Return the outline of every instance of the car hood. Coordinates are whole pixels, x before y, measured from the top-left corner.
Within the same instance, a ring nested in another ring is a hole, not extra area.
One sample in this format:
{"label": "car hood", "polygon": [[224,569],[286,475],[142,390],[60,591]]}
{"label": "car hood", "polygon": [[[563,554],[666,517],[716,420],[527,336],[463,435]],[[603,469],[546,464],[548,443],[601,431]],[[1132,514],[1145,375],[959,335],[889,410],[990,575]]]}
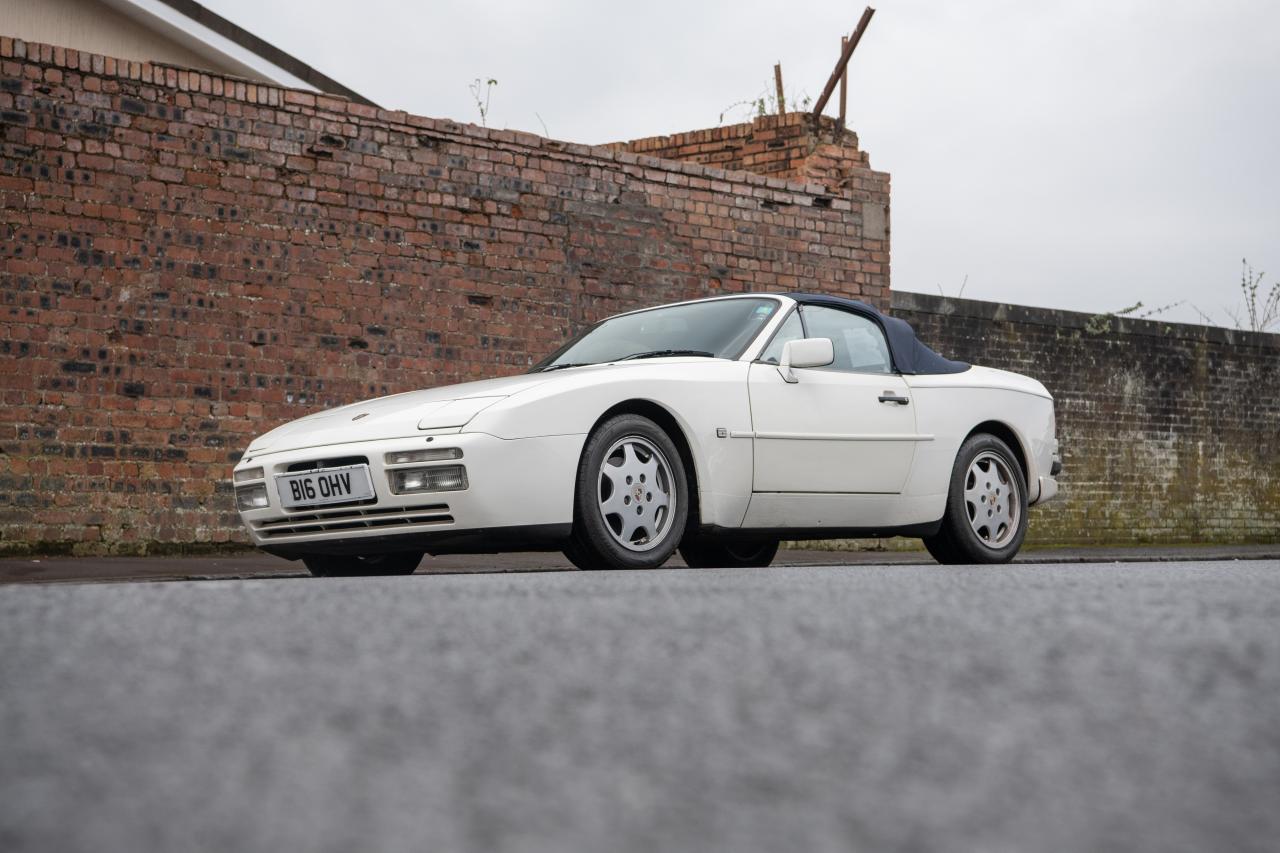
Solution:
{"label": "car hood", "polygon": [[255,439],[246,451],[246,455],[301,449],[331,444],[392,438],[418,434],[418,430],[460,428],[482,409],[502,399],[555,379],[557,373],[514,376],[445,386],[387,396],[314,413],[287,423]]}

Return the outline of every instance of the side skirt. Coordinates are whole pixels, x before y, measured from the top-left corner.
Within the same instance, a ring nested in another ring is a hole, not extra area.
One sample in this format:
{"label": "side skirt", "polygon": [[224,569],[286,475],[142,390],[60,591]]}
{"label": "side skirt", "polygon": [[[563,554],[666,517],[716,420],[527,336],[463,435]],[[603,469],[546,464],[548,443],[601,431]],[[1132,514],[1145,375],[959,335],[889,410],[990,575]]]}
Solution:
{"label": "side skirt", "polygon": [[700,527],[700,533],[709,537],[747,541],[765,539],[794,540],[821,540],[859,538],[887,538],[896,537],[919,538],[936,535],[941,528],[942,518],[932,522],[892,527],[849,527],[841,528],[825,527],[803,528],[731,528],[712,525]]}

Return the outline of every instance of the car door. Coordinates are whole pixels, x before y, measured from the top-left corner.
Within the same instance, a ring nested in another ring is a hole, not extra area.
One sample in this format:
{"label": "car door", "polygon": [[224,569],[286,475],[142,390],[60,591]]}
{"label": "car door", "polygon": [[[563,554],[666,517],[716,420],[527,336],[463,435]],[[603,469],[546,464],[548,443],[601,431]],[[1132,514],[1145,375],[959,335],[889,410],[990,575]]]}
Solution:
{"label": "car door", "polygon": [[[798,317],[789,317],[748,375],[754,444],[753,492],[783,493],[900,493],[910,472],[918,438],[910,388],[894,370],[883,331],[875,321],[863,315],[824,306],[800,306]],[[794,370],[798,382],[786,383],[776,366],[784,340],[800,336],[832,339],[835,358],[829,367]]]}

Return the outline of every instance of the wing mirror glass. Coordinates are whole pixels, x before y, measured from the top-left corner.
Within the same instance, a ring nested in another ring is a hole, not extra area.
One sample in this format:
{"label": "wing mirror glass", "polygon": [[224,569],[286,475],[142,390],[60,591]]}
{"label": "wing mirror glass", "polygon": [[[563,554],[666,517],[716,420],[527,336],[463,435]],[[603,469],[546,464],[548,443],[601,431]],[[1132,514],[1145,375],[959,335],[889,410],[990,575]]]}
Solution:
{"label": "wing mirror glass", "polygon": [[778,369],[785,382],[794,383],[798,381],[792,368],[812,368],[830,365],[834,360],[834,348],[830,338],[805,338],[786,342],[783,346]]}

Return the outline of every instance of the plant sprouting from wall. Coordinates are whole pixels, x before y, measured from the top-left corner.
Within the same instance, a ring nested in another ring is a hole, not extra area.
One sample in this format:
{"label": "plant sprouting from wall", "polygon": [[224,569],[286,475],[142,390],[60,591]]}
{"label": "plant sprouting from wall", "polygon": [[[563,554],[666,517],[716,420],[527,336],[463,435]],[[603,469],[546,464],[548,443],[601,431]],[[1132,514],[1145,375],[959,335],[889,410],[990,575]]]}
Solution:
{"label": "plant sprouting from wall", "polygon": [[499,82],[491,77],[487,79],[477,78],[468,86],[474,100],[480,116],[480,124],[486,128],[492,90]]}
{"label": "plant sprouting from wall", "polygon": [[[963,298],[963,294],[967,285],[969,276],[966,273],[956,295],[956,299]],[[946,295],[941,284],[936,285],[940,296],[946,298]]]}
{"label": "plant sprouting from wall", "polygon": [[[724,125],[727,116],[731,118],[737,117],[741,121],[746,122],[758,117],[775,114],[779,112],[776,90],[771,84],[756,97],[732,103],[724,108],[719,114],[717,125]],[[808,112],[813,101],[806,91],[797,96],[794,92],[786,92],[785,103],[790,107],[789,111]]]}
{"label": "plant sprouting from wall", "polygon": [[1242,259],[1241,285],[1243,308],[1226,309],[1235,324],[1236,328],[1249,331],[1263,332],[1280,325],[1280,282],[1273,282],[1269,289],[1264,289],[1261,284],[1266,273],[1254,271],[1246,259]]}
{"label": "plant sprouting from wall", "polygon": [[1116,311],[1093,315],[1086,321],[1085,330],[1090,335],[1104,334],[1111,330],[1113,319],[1123,318],[1146,319],[1159,315],[1182,305],[1186,300],[1180,300],[1176,302],[1143,311],[1144,303],[1140,301],[1131,306]]}

